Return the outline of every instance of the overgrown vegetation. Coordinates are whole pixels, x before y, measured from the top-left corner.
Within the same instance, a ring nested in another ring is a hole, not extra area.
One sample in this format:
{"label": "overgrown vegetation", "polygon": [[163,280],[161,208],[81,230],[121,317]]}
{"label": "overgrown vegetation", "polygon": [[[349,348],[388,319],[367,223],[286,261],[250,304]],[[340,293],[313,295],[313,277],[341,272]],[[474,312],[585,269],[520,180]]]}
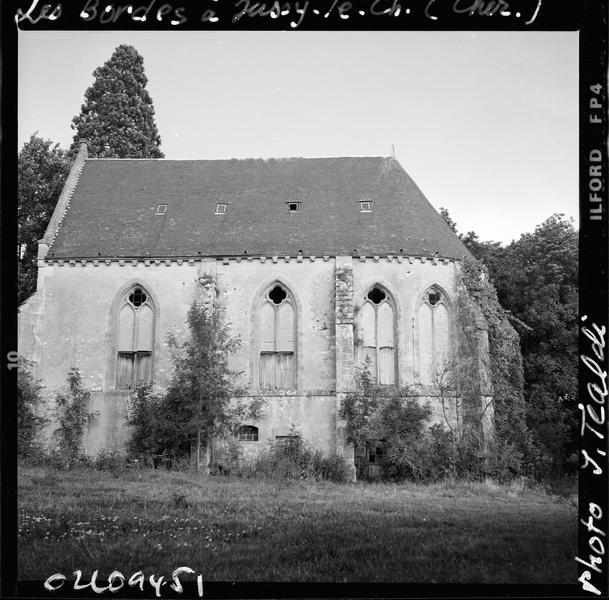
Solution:
{"label": "overgrown vegetation", "polygon": [[[488,271],[483,263],[466,258],[463,263],[460,278],[464,288],[460,293],[459,305],[462,307],[470,302],[481,311],[488,330],[488,346],[489,368],[493,399],[492,403],[494,435],[490,439],[487,455],[494,465],[504,467],[507,474],[518,474],[526,463],[530,465],[534,459],[534,451],[530,433],[527,426],[525,413],[523,368],[518,334],[510,323],[506,311],[499,303],[496,291],[488,276]],[[471,335],[471,331],[462,325],[465,335]],[[485,382],[480,382],[476,386],[479,390]],[[472,316],[465,316],[469,321]],[[497,476],[497,472],[489,474]]]}
{"label": "overgrown vegetation", "polygon": [[90,422],[98,414],[89,410],[90,391],[83,386],[81,374],[77,368],[72,368],[69,373],[67,379],[68,386],[66,391],[59,393],[56,398],[57,420],[58,426],[55,432],[58,442],[58,458],[68,467],[79,463],[83,457],[82,444],[84,435]]}
{"label": "overgrown vegetation", "polygon": [[[368,479],[367,453],[376,446],[382,448],[380,462],[382,479],[392,481],[406,480],[427,483],[453,478],[478,479],[493,477],[499,480],[508,480],[516,474],[509,456],[490,450],[480,431],[453,423],[448,415],[442,422],[428,423],[432,413],[429,401],[422,406],[416,396],[407,397],[403,392],[394,396],[387,396],[387,391],[375,386],[367,388],[361,386],[361,372],[357,389],[346,397],[340,413],[341,418],[346,418],[347,439],[355,445],[356,466],[358,479]],[[456,397],[452,392],[449,398],[436,397],[437,402],[455,403]]]}
{"label": "overgrown vegetation", "polygon": [[[462,240],[476,258],[482,261],[488,270],[488,278],[495,285],[498,302],[508,311],[505,316],[520,335],[524,387],[524,401],[517,417],[520,441],[519,446],[524,452],[527,471],[539,478],[556,477],[575,472],[577,463],[577,421],[576,416],[577,394],[578,236],[572,222],[560,214],[555,214],[536,227],[534,233],[527,233],[506,246],[490,241],[481,241],[475,233],[459,234]],[[512,345],[514,334],[502,325],[497,329],[496,350],[502,346],[501,331],[510,333],[502,352],[506,358],[509,354],[507,346]],[[507,371],[498,378],[508,383],[518,377],[515,362],[502,362]],[[441,212],[451,228],[456,231],[456,225],[445,210]],[[510,394],[499,386],[500,397],[510,398]],[[523,420],[528,431],[528,437],[522,426]]]}
{"label": "overgrown vegetation", "polygon": [[[366,449],[376,440],[381,447],[383,477],[396,480],[435,481],[448,477],[511,479],[522,472],[524,459],[533,460],[534,452],[525,419],[522,364],[518,336],[508,320],[505,310],[501,307],[485,266],[477,260],[465,259],[457,284],[457,293],[454,299],[454,329],[456,333],[451,354],[434,367],[432,400],[440,404],[442,421],[429,425],[432,405],[419,403],[417,390],[401,389],[388,390],[373,384],[366,368],[357,373],[355,390],[345,398],[339,416],[346,421],[346,438],[355,445],[359,477],[366,476]],[[488,363],[482,364],[487,351],[484,330],[488,330]]]}
{"label": "overgrown vegetation", "polygon": [[169,339],[174,369],[170,385],[165,393],[156,393],[150,385],[139,386],[133,397],[128,422],[133,427],[129,450],[132,457],[155,466],[173,466],[192,455],[199,469],[201,462],[201,450],[212,437],[225,437],[236,430],[243,420],[258,420],[262,406],[261,400],[241,401],[235,399],[241,391],[236,382],[240,373],[229,368],[229,358],[239,345],[239,339],[231,336],[228,325],[222,320],[219,313],[203,303],[193,302],[187,316],[189,338],[180,343],[173,335]]}
{"label": "overgrown vegetation", "polygon": [[297,433],[293,432],[293,436],[287,441],[275,441],[251,460],[244,460],[240,445],[234,444],[231,448],[231,460],[228,465],[213,465],[212,473],[236,476],[286,480],[328,480],[338,482],[347,482],[350,477],[350,470],[345,460],[341,457],[336,455],[328,456],[304,443]]}
{"label": "overgrown vegetation", "polygon": [[40,445],[38,439],[42,427],[47,420],[39,414],[41,399],[40,392],[42,388],[40,382],[34,379],[31,369],[31,363],[20,356],[18,362],[17,393],[17,447],[19,459],[31,459],[41,453]]}
{"label": "overgrown vegetation", "polygon": [[387,389],[376,385],[370,375],[368,365],[364,367],[356,371],[355,382],[355,389],[345,397],[339,411],[339,418],[345,420],[345,434],[348,441],[354,444],[356,457],[356,468],[358,480],[367,478],[366,470],[367,465],[366,454],[368,446],[372,443],[379,442],[384,448],[384,477],[390,479],[434,480],[443,475],[448,463],[439,463],[442,459],[438,454],[430,455],[431,446],[429,438],[426,434],[426,422],[432,412],[429,403],[420,405],[414,393],[407,388],[393,388],[389,397]]}

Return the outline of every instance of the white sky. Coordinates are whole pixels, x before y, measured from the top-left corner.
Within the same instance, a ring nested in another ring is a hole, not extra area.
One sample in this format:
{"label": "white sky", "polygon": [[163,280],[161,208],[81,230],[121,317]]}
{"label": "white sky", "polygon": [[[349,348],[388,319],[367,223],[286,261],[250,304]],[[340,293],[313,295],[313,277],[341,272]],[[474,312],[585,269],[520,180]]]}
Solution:
{"label": "white sky", "polygon": [[578,32],[173,32],[19,32],[19,91],[18,122],[19,148],[35,132],[67,148],[72,139],[71,119],[78,113],[94,69],[104,63],[120,43],[133,44],[142,55],[166,159],[198,159],[259,157],[390,156],[393,143],[397,158],[436,208],[446,206],[462,233],[473,229],[482,239],[509,242],[558,211],[578,219]]}

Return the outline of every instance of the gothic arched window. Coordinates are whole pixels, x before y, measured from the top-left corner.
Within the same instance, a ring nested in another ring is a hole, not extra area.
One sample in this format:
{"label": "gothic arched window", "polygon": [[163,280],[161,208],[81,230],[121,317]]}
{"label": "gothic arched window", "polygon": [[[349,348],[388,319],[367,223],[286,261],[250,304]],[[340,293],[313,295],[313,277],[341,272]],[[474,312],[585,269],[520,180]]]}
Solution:
{"label": "gothic arched window", "polygon": [[261,388],[272,389],[294,389],[296,380],[295,371],[296,364],[295,357],[296,346],[295,307],[293,299],[286,289],[281,284],[275,284],[266,293],[259,309],[258,332],[260,344],[259,367],[259,380]]}
{"label": "gothic arched window", "polygon": [[418,341],[419,375],[420,382],[424,384],[432,384],[442,379],[447,368],[450,348],[450,333],[449,314],[444,293],[433,285],[425,293],[421,304],[418,310]]}
{"label": "gothic arched window", "polygon": [[117,389],[133,389],[139,382],[146,383],[151,382],[152,368],[152,357],[154,338],[154,308],[149,294],[140,286],[136,286],[126,294],[120,307],[118,317],[118,346],[117,369]]}
{"label": "gothic arched window", "polygon": [[360,310],[359,322],[361,342],[359,357],[360,366],[367,366],[372,380],[380,384],[395,385],[396,379],[395,306],[389,294],[377,284],[366,295],[364,303]]}

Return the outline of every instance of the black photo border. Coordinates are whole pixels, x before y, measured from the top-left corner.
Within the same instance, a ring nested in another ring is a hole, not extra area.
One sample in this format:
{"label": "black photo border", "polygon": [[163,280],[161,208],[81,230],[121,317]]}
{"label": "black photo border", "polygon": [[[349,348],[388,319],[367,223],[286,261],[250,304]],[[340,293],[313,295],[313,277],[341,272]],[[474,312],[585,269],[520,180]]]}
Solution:
{"label": "black photo border", "polygon": [[[608,252],[607,219],[608,202],[607,117],[607,45],[609,0],[351,0],[310,0],[306,16],[297,24],[288,18],[248,17],[234,18],[246,0],[156,0],[156,6],[182,7],[183,23],[171,24],[171,11],[160,21],[152,18],[144,22],[121,18],[116,22],[101,24],[98,17],[87,20],[80,15],[87,0],[2,0],[0,7],[2,74],[2,131],[0,184],[1,254],[1,309],[0,322],[2,373],[0,380],[1,470],[0,475],[1,597],[152,597],[136,589],[123,588],[119,594],[93,594],[90,589],[76,592],[68,584],[56,593],[45,591],[42,581],[17,581],[17,518],[16,401],[17,299],[16,287],[17,209],[17,27],[29,30],[302,30],[505,31],[579,31],[580,166],[580,270],[579,405],[575,407],[581,428],[579,460],[579,543],[573,585],[386,584],[266,583],[205,582],[205,598],[324,598],[377,598],[586,597],[609,597],[608,475],[607,376],[609,369],[606,344],[609,313],[607,265]],[[148,6],[150,0],[89,0],[102,6]],[[185,585],[183,595],[163,590],[163,597],[198,597],[195,583]],[[363,6],[376,14],[363,17],[354,14]],[[403,14],[394,14],[398,4]],[[405,19],[405,7],[412,9]]]}

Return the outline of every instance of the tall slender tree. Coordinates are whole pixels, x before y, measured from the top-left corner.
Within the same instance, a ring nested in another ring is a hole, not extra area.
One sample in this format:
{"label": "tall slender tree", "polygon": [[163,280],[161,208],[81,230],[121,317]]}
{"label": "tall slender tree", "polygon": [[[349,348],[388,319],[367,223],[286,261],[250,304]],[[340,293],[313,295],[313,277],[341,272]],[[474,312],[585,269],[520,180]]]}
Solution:
{"label": "tall slender tree", "polygon": [[109,60],[93,72],[96,81],[85,91],[85,102],[82,106],[80,114],[73,118],[72,124],[75,134],[70,151],[73,155],[78,149],[79,140],[83,138],[88,140],[92,154],[98,157],[127,158],[164,158],[160,148],[161,140],[155,123],[153,102],[146,88],[148,81],[144,71],[143,59],[136,49],[128,45],[120,45],[115,50]]}
{"label": "tall slender tree", "polygon": [[236,428],[244,419],[255,420],[259,419],[263,403],[259,400],[239,401],[233,399],[242,392],[237,383],[240,373],[229,368],[229,360],[240,344],[240,340],[232,336],[228,325],[218,311],[196,302],[191,305],[187,318],[190,335],[186,341],[178,342],[174,336],[169,336],[168,343],[173,355],[173,375],[160,409],[167,441],[166,449],[176,457],[188,441],[196,452],[196,465],[200,469],[200,447],[214,437],[226,435]]}
{"label": "tall slender tree", "polygon": [[51,141],[40,138],[35,134],[31,135],[29,141],[25,143],[18,156],[18,300],[21,305],[36,289],[37,267],[37,241],[43,237],[45,230],[61,192],[70,167],[70,163],[64,151]]}

